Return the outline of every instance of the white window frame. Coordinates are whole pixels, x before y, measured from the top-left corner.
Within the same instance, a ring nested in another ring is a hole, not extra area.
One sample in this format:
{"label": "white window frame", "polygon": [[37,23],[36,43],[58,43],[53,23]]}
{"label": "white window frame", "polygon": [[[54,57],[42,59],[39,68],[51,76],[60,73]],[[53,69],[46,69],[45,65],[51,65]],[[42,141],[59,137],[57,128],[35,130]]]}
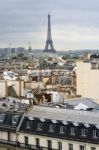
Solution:
{"label": "white window frame", "polygon": [[98,131],[97,130],[93,130],[92,132],[93,136],[93,138],[98,138]]}
{"label": "white window frame", "polygon": [[42,123],[40,122],[38,122],[37,127],[37,128],[40,132],[42,129]]}
{"label": "white window frame", "polygon": [[15,124],[17,123],[19,116],[18,115],[14,115],[12,118],[12,123]]}
{"label": "white window frame", "polygon": [[86,137],[87,135],[87,129],[83,128],[81,130],[81,136]]}
{"label": "white window frame", "polygon": [[60,127],[60,133],[63,134],[64,132],[64,126],[62,124]]}
{"label": "white window frame", "polygon": [[31,127],[30,122],[31,121],[27,120],[26,125],[27,129],[30,129]]}
{"label": "white window frame", "polygon": [[70,135],[75,135],[75,127],[71,127],[70,130]]}
{"label": "white window frame", "polygon": [[5,114],[0,114],[0,122],[3,122],[5,117]]}
{"label": "white window frame", "polygon": [[49,126],[49,132],[54,132],[54,126],[55,125],[51,124]]}

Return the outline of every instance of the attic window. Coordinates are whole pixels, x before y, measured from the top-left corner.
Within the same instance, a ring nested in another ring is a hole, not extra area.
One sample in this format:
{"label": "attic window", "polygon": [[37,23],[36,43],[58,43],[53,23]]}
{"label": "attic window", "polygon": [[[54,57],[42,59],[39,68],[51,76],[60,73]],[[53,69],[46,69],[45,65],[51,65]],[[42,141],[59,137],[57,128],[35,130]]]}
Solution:
{"label": "attic window", "polygon": [[5,115],[6,114],[0,114],[0,123],[4,121]]}
{"label": "attic window", "polygon": [[49,132],[54,132],[54,124],[50,124],[49,127]]}
{"label": "attic window", "polygon": [[26,125],[27,129],[30,129],[31,127],[31,122],[27,120]]}
{"label": "attic window", "polygon": [[71,127],[70,129],[70,133],[71,135],[75,135],[75,127]]}
{"label": "attic window", "polygon": [[18,116],[16,115],[12,117],[12,123],[15,124],[16,124],[18,120]]}
{"label": "attic window", "polygon": [[64,132],[64,126],[61,125],[60,128],[60,133],[63,134]]}
{"label": "attic window", "polygon": [[85,137],[86,135],[87,137],[87,129],[83,128],[81,130],[81,136]]}
{"label": "attic window", "polygon": [[37,128],[38,130],[42,130],[42,124],[43,123],[39,122]]}

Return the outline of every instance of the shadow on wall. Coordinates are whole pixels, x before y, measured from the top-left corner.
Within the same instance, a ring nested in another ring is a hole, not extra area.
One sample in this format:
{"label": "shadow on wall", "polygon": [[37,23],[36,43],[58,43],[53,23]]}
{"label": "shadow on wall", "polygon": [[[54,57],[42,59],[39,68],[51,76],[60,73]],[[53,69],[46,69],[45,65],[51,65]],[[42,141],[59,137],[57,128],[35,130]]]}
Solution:
{"label": "shadow on wall", "polygon": [[17,97],[18,97],[18,96],[14,88],[12,87],[14,86],[8,86],[8,96]]}

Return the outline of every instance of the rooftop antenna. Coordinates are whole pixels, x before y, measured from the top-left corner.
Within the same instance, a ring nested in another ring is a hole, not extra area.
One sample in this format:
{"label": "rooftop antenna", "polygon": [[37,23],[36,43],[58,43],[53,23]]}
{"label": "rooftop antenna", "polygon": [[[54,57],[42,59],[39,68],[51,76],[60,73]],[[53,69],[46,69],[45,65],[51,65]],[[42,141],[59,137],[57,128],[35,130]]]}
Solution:
{"label": "rooftop antenna", "polygon": [[31,50],[31,42],[28,42],[29,47],[28,51],[31,52],[32,48]]}
{"label": "rooftop antenna", "polygon": [[11,54],[11,43],[9,43],[9,46],[8,51],[9,49],[8,53]]}

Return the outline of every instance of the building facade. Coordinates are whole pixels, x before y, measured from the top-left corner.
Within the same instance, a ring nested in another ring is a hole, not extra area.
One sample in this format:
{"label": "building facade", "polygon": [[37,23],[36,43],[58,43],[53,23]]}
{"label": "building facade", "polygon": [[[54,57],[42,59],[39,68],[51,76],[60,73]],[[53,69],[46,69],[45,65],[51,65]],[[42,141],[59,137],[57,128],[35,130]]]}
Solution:
{"label": "building facade", "polygon": [[35,106],[30,112],[25,115],[22,123],[19,128],[18,135],[18,146],[22,147],[23,146],[28,148],[29,149],[33,149],[33,148],[37,149],[46,150],[98,150],[99,148],[99,127],[97,113],[82,111],[70,110],[66,110],[58,108],[54,108],[44,107]]}
{"label": "building facade", "polygon": [[98,112],[92,111],[87,111],[89,110],[84,111],[78,110],[54,107],[44,106],[33,106],[28,109],[25,113],[13,112],[0,112],[0,144],[1,150],[23,150],[21,149],[28,150],[99,150],[99,117]]}
{"label": "building facade", "polygon": [[92,98],[96,100],[99,100],[99,89],[98,91],[99,85],[99,65],[98,63],[90,62],[86,62],[80,61],[82,62],[77,62],[77,73],[76,71],[77,75],[77,95],[79,95],[83,97],[87,97]]}

